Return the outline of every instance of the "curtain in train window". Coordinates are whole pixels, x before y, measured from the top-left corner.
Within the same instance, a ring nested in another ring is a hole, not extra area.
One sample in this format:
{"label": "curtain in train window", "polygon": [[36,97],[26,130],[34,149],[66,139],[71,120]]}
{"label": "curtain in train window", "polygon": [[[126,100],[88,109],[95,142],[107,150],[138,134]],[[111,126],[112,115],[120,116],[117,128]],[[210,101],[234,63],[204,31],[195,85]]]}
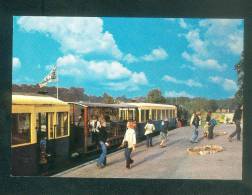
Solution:
{"label": "curtain in train window", "polygon": [[53,138],[53,113],[47,113],[47,123],[48,121],[47,125],[48,124],[49,138]]}
{"label": "curtain in train window", "polygon": [[126,110],[120,110],[121,114],[120,112],[120,120],[126,120]]}
{"label": "curtain in train window", "polygon": [[42,112],[44,113],[37,113],[36,116],[36,127],[37,131],[38,131],[42,134],[38,136],[42,136],[41,135],[48,137],[49,135],[49,138],[53,138],[54,134],[53,136],[53,113],[48,113]]}
{"label": "curtain in train window", "polygon": [[23,114],[12,114],[12,133],[11,137],[12,145],[15,145],[29,143],[31,142],[31,135],[30,133],[31,129],[30,114],[26,113],[21,113]]}
{"label": "curtain in train window", "polygon": [[165,114],[165,110],[162,110],[162,120],[165,120],[166,118]]}
{"label": "curtain in train window", "polygon": [[141,110],[141,122],[145,122],[146,121],[145,118],[145,110]]}
{"label": "curtain in train window", "polygon": [[128,110],[128,119],[130,120],[134,120],[133,115],[133,110]]}
{"label": "curtain in train window", "polygon": [[169,118],[169,110],[164,111],[166,112],[166,117],[168,121]]}
{"label": "curtain in train window", "polygon": [[63,136],[68,135],[68,113],[66,112],[59,112],[61,113],[57,113],[57,122],[56,137],[60,137]]}

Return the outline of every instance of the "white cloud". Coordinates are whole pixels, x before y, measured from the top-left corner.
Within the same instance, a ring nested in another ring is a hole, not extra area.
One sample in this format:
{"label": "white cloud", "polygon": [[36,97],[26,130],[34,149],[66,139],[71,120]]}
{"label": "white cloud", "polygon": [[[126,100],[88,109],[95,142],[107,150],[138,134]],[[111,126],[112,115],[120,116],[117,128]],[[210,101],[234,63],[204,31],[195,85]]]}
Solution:
{"label": "white cloud", "polygon": [[131,77],[127,81],[115,82],[110,82],[106,84],[104,84],[112,90],[122,90],[135,91],[140,89],[139,86],[147,85],[148,81],[144,73],[142,72],[138,73],[134,72]]}
{"label": "white cloud", "polygon": [[122,57],[122,53],[119,49],[116,43],[112,34],[107,31],[104,32],[103,25],[103,21],[101,18],[93,17],[38,17],[24,16],[19,18],[17,22],[24,31],[30,32],[35,31],[43,33],[48,35],[59,43],[60,43],[62,51],[67,52],[74,52],[78,54],[85,54],[93,52],[102,53],[106,53],[111,55],[118,59]]}
{"label": "white cloud", "polygon": [[120,63],[116,61],[108,62],[110,61],[90,61],[89,65],[89,69],[93,74],[101,76],[106,78],[110,80],[120,79],[131,76],[132,74],[132,72],[125,67]]}
{"label": "white cloud", "polygon": [[202,87],[202,84],[199,82],[195,81],[191,79],[188,80],[184,82],[187,82],[185,84],[191,87]]}
{"label": "white cloud", "polygon": [[192,49],[195,53],[197,53],[201,55],[207,55],[207,48],[206,48],[208,43],[206,42],[208,41],[203,41],[200,37],[199,30],[197,29],[195,30],[190,30],[185,36],[189,44],[188,43],[188,47]]}
{"label": "white cloud", "polygon": [[224,79],[223,86],[223,88],[227,91],[236,91],[238,88],[236,84],[233,80],[229,79]]}
{"label": "white cloud", "polygon": [[228,50],[234,54],[240,55],[242,50],[243,50],[243,29],[239,27],[243,24],[241,19],[207,19],[199,22],[199,25],[204,28],[206,28],[205,39],[210,41],[213,44],[218,47],[220,47]]}
{"label": "white cloud", "polygon": [[185,80],[180,80],[175,78],[168,75],[165,75],[163,78],[164,81],[170,82],[178,84],[182,84],[186,85],[190,87],[202,87],[202,84],[199,82],[191,79]]}
{"label": "white cloud", "polygon": [[21,67],[21,62],[19,58],[15,57],[13,57],[12,60],[12,64],[14,69],[17,69]]}
{"label": "white cloud", "polygon": [[207,59],[203,59],[196,55],[197,54],[192,54],[190,55],[189,53],[185,52],[183,52],[182,55],[183,58],[190,62],[192,62],[194,66],[205,69],[210,69],[214,70],[221,71],[225,70],[227,66],[226,64],[221,65],[217,60],[209,58]]}
{"label": "white cloud", "polygon": [[123,59],[125,61],[129,63],[134,63],[139,61],[138,58],[131,54],[128,54],[124,56]]}
{"label": "white cloud", "polygon": [[188,26],[184,19],[182,18],[179,19],[179,24],[181,28],[186,29],[188,28]]}
{"label": "white cloud", "polygon": [[165,18],[164,20],[172,22],[176,21],[176,18]]}
{"label": "white cloud", "polygon": [[150,61],[163,60],[167,58],[168,57],[168,53],[162,48],[155,48],[157,49],[153,49],[151,53],[147,55],[142,56],[142,59],[146,61]]}
{"label": "white cloud", "polygon": [[228,19],[208,19],[199,21],[199,28],[193,29],[189,28],[188,32],[184,36],[188,42],[188,48],[192,51],[184,51],[182,54],[183,58],[192,63],[196,67],[215,70],[222,71],[226,69],[227,65],[221,63],[218,59],[222,58],[223,54],[227,55],[229,51],[229,53],[236,54],[240,55],[243,48],[243,31],[241,27],[242,23],[242,20]]}
{"label": "white cloud", "polygon": [[222,82],[222,78],[221,78],[217,76],[212,76],[214,77],[209,77],[210,81],[214,83],[217,83],[218,84]]}
{"label": "white cloud", "polygon": [[58,58],[56,63],[58,67],[59,73],[60,75],[73,77],[77,79],[84,80],[94,81],[103,86],[111,87],[112,90],[127,90],[129,91],[138,89],[139,86],[149,84],[145,74],[142,72],[134,72],[130,70],[118,61],[93,61],[95,60],[89,61],[83,59],[79,56],[71,55],[67,55],[62,57]]}
{"label": "white cloud", "polygon": [[214,83],[219,85],[226,91],[234,92],[235,91],[238,89],[236,82],[230,79],[220,77],[216,76],[211,76],[213,77],[209,77],[209,80]]}
{"label": "white cloud", "polygon": [[168,91],[170,92],[166,91],[165,94],[166,97],[187,97],[191,98],[195,97],[193,95],[186,93],[188,92],[182,91],[178,92],[174,91]]}
{"label": "white cloud", "polygon": [[181,69],[189,69],[194,71],[195,70],[196,70],[195,66],[192,66],[184,64],[181,66]]}

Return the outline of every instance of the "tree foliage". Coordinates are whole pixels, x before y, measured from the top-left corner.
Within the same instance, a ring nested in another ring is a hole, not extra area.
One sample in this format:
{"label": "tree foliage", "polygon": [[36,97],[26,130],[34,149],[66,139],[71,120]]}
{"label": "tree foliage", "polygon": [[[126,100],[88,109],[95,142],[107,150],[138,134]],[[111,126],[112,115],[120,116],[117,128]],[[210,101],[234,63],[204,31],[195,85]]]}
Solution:
{"label": "tree foliage", "polygon": [[104,103],[111,104],[115,103],[115,102],[112,96],[111,96],[106,93],[104,93],[102,97]]}
{"label": "tree foliage", "polygon": [[162,95],[161,91],[158,89],[153,89],[151,90],[150,90],[147,96],[146,101],[152,103],[165,103],[166,101],[166,100]]}

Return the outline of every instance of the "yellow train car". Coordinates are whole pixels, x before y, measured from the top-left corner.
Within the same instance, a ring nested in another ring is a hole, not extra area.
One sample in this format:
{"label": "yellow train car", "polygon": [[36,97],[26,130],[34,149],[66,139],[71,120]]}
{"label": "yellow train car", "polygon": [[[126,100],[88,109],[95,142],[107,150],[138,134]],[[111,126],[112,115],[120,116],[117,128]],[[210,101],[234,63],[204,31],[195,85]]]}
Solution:
{"label": "yellow train car", "polygon": [[64,102],[52,97],[39,95],[34,95],[12,94],[12,130],[11,134],[12,162],[12,175],[37,175],[40,171],[39,158],[40,160],[40,141],[42,137],[47,139],[47,153],[49,154],[48,165],[54,165],[69,158],[69,128],[70,120],[69,118],[70,106]]}
{"label": "yellow train car", "polygon": [[156,132],[159,132],[160,128],[161,120],[163,120],[168,123],[168,128],[171,129],[176,128],[177,108],[176,106],[172,105],[165,104],[147,103],[126,103],[129,105],[134,106],[137,108],[125,109],[120,109],[119,116],[119,117],[125,119],[123,120],[127,120],[131,119],[136,120],[137,124],[137,137],[140,138],[144,136],[144,126],[149,119],[152,120],[152,121],[155,126]]}

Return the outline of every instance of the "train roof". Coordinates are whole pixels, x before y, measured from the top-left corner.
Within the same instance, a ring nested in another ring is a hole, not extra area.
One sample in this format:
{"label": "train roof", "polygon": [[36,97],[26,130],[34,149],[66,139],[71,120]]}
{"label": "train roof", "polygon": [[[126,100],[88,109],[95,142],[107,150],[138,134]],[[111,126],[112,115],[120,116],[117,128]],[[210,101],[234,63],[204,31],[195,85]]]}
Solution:
{"label": "train roof", "polygon": [[151,103],[137,103],[133,102],[135,103],[128,103],[126,104],[137,106],[135,107],[142,108],[147,108],[145,109],[152,108],[156,109],[165,108],[176,108],[176,106],[174,105],[163,104]]}
{"label": "train roof", "polygon": [[68,102],[70,103],[80,105],[84,107],[101,107],[116,108],[137,108],[137,106],[124,103],[118,104],[113,104],[99,103],[83,102]]}
{"label": "train roof", "polygon": [[22,104],[37,105],[41,105],[46,104],[46,105],[50,104],[53,105],[68,105],[67,103],[56,98],[48,96],[31,95],[27,95],[13,94],[12,97],[12,104]]}

